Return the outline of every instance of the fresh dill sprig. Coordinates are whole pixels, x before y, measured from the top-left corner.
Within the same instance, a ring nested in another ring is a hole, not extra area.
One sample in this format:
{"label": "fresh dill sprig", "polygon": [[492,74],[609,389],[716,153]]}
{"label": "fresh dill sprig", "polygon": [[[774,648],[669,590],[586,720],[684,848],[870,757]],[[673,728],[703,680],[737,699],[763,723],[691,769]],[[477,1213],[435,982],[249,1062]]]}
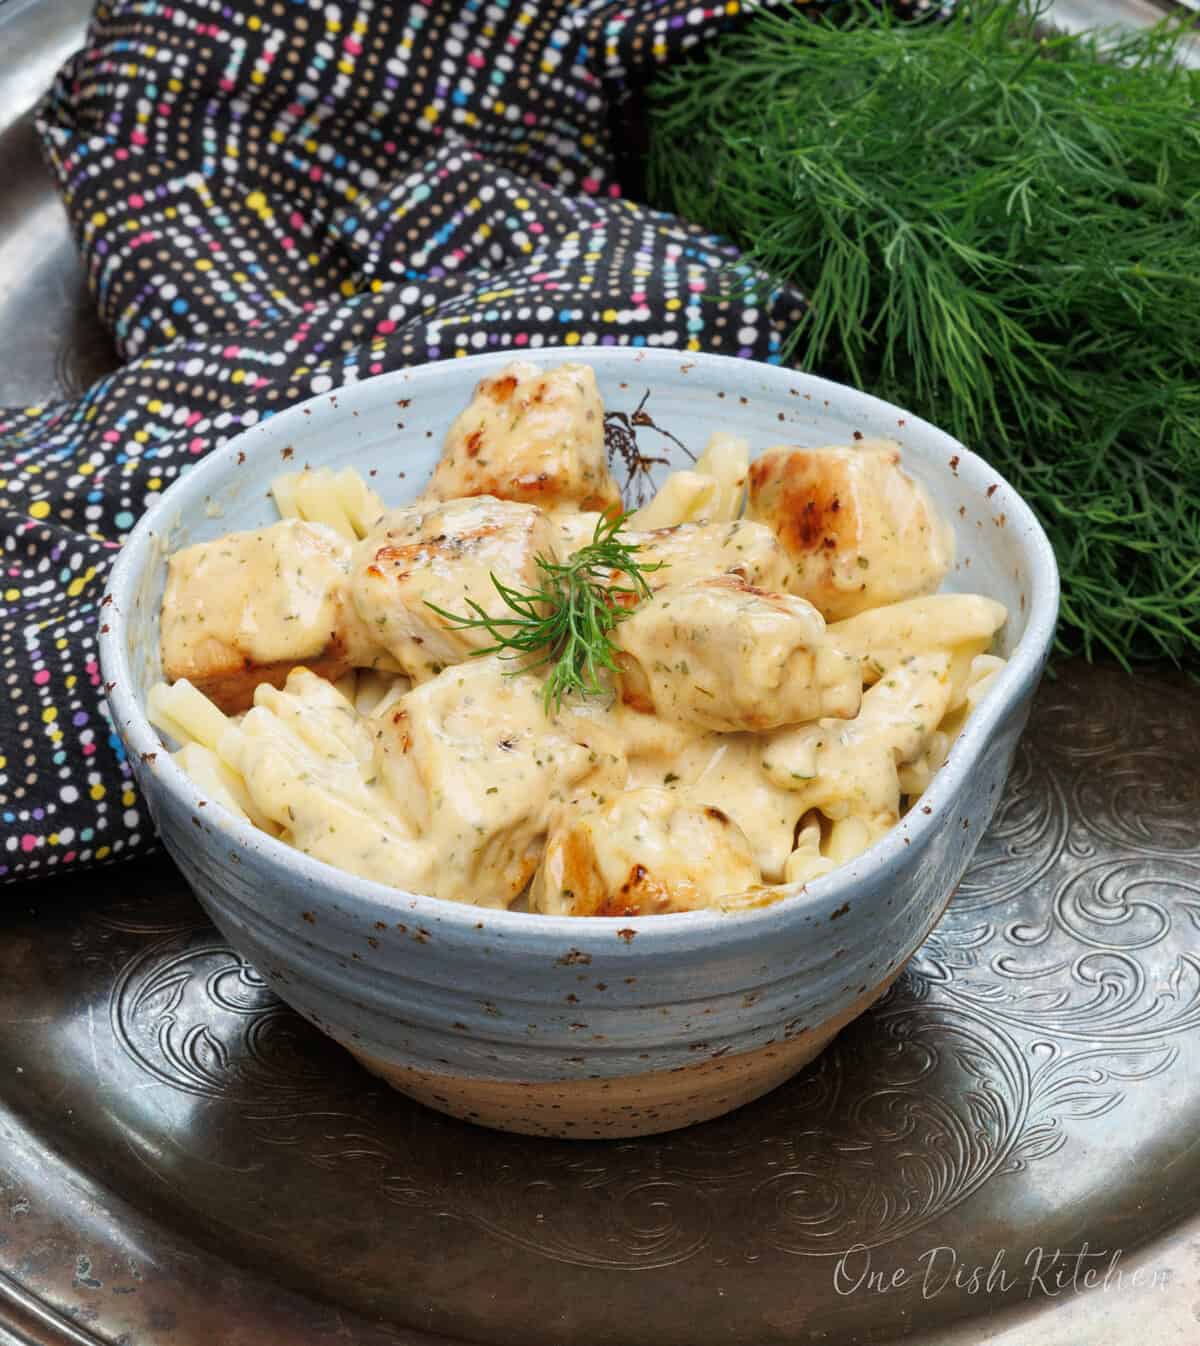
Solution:
{"label": "fresh dill sprig", "polygon": [[906,24],[863,2],[850,25],[767,11],[655,79],[648,178],[654,203],[733,237],[768,274],[803,289],[810,303],[790,348],[796,362],[909,407],[981,450],[1031,502],[1055,545],[1063,582],[1059,651],[1196,662],[1200,651],[1200,73],[1182,60],[1183,25],[1118,33],[1066,35],[1044,32],[1045,6],[1033,0],[974,0],[945,23]]}
{"label": "fresh dill sprig", "polygon": [[[512,617],[491,616],[477,600],[465,600],[472,615],[458,615],[426,602],[453,630],[480,629],[487,631],[495,643],[472,653],[477,656],[493,654],[524,661],[511,671],[515,674],[551,666],[543,686],[543,703],[547,714],[560,708],[566,695],[598,696],[607,692],[601,674],[617,671],[612,634],[618,624],[629,616],[639,603],[653,596],[644,576],[665,563],[640,563],[635,557],[640,545],[618,535],[629,514],[607,513],[598,520],[591,542],[560,563],[539,555],[534,559],[544,581],[538,590],[520,591],[491,574],[492,583]],[[617,575],[625,575],[628,584],[613,583]]]}

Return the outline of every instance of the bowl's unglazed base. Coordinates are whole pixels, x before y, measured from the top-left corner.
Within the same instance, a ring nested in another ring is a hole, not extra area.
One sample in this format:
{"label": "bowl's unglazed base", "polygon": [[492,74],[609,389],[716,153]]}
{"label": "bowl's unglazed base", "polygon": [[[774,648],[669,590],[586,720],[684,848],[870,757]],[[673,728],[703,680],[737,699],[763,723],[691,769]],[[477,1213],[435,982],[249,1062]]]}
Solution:
{"label": "bowl's unglazed base", "polygon": [[431,1108],[474,1123],[509,1132],[573,1139],[624,1138],[666,1132],[718,1117],[770,1092],[814,1059],[844,1027],[882,996],[899,974],[900,968],[838,1015],[822,1024],[752,1051],[709,1059],[675,1069],[600,1079],[568,1079],[526,1082],[443,1074],[390,1063],[343,1043],[363,1065],[393,1087]]}

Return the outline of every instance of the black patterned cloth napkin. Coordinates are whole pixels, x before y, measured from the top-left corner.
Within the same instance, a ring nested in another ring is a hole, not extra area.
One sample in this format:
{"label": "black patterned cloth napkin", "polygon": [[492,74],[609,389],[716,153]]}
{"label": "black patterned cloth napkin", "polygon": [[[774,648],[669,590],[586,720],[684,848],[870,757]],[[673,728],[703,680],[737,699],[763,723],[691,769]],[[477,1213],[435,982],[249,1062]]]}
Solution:
{"label": "black patterned cloth napkin", "polygon": [[106,575],[124,536],[164,489],[208,451],[295,401],[406,365],[490,350],[527,351],[545,345],[661,346],[775,360],[801,300],[795,293],[761,286],[751,300],[730,245],[624,197],[616,173],[623,153],[622,116],[632,86],[756,5],[667,0],[101,0],[83,49],[66,64],[40,106],[37,125],[77,240],[92,293],[126,363],[76,401],[0,410],[0,531],[4,548],[0,600],[0,879],[35,877],[134,855],[154,844],[149,819],[107,715],[95,645]]}

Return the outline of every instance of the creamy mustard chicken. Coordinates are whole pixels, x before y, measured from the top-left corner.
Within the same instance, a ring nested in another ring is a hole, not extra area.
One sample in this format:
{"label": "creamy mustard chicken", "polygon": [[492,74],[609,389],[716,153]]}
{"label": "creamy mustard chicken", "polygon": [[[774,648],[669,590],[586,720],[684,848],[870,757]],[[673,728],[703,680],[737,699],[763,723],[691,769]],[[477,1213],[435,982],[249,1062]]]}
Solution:
{"label": "creamy mustard chicken", "polygon": [[735,575],[725,574],[658,589],[655,600],[641,605],[620,628],[621,695],[639,710],[718,731],[763,730],[829,716],[848,717],[856,714],[862,695],[861,660],[830,644],[822,617],[806,599],[757,589]]}
{"label": "creamy mustard chicken", "polygon": [[466,496],[487,495],[534,504],[548,510],[601,510],[620,504],[620,491],[608,468],[604,437],[604,412],[592,369],[583,365],[564,365],[548,372],[533,364],[513,361],[499,376],[481,381],[468,407],[453,422],[426,494],[435,499],[451,500]]}
{"label": "creamy mustard chicken", "polygon": [[726,813],[714,805],[703,805],[665,789],[644,788],[623,791],[604,807],[570,809],[552,832],[530,894],[530,909],[548,914],[628,916],[691,910],[709,906],[714,889],[732,895],[753,891],[762,881],[748,839]]}
{"label": "creamy mustard chicken", "polygon": [[603,408],[591,369],[570,364],[548,369],[518,362],[481,384],[450,430],[429,486],[415,502],[390,509],[352,472],[306,471],[275,482],[280,523],[190,547],[171,556],[160,630],[165,683],[152,689],[147,713],[179,747],[175,756],[209,797],[296,848],[351,873],[447,900],[558,915],[626,917],[713,908],[735,911],[781,898],[861,854],[898,822],[947,758],[955,736],[1004,663],[989,652],[1007,616],[1003,605],[981,595],[935,593],[953,560],[953,536],[922,487],[904,472],[897,445],[873,441],[823,448],[769,447],[751,462],[748,443],[723,431],[620,527],[645,587],[599,550],[589,593],[614,618],[594,694],[549,695],[554,648],[515,654],[504,634],[541,626],[563,601],[546,577],[586,557],[621,498],[606,461]]}
{"label": "creamy mustard chicken", "polygon": [[301,664],[333,680],[357,667],[391,666],[351,596],[351,546],[326,526],[294,518],[254,532],[233,534],[177,552],[170,558],[161,616],[161,653],[164,675],[170,682],[187,678],[228,713],[247,709],[259,683],[282,684],[291,668]]}
{"label": "creamy mustard chicken", "polygon": [[465,602],[474,602],[496,617],[505,616],[505,607],[492,576],[515,588],[536,589],[539,577],[536,557],[554,555],[555,531],[547,515],[535,506],[484,496],[437,502],[422,502],[387,513],[357,548],[351,568],[350,590],[355,607],[372,639],[388,653],[402,671],[418,682],[464,660],[490,642],[486,631],[449,629],[433,607],[463,611]]}
{"label": "creamy mustard chicken", "polygon": [[691,579],[702,579],[717,575],[733,575],[756,587],[767,591],[800,593],[795,570],[775,534],[767,526],[743,519],[718,522],[686,522],[644,533],[633,531],[629,536],[639,545],[639,559],[646,565],[660,567],[648,575],[651,588],[681,584]]}
{"label": "creamy mustard chicken", "polygon": [[924,488],[902,471],[898,446],[889,442],[864,440],[853,445],[807,449],[773,448],[757,458],[750,468],[747,516],[766,524],[775,532],[797,568],[797,591],[808,597],[827,619],[834,620],[936,590],[954,558],[953,535],[946,523],[938,517]]}

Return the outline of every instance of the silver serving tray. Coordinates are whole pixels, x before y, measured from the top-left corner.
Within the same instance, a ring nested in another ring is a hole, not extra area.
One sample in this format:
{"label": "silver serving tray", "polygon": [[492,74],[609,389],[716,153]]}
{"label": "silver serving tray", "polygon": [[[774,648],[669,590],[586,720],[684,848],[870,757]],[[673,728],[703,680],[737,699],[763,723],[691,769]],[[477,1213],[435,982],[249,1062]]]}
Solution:
{"label": "silver serving tray", "polygon": [[[381,1087],[273,997],[203,919],[173,868],[158,860],[6,890],[0,926],[0,1344],[425,1343],[465,1340],[532,1346],[879,1343],[907,1337],[926,1346],[1195,1346],[1200,1334],[1200,696],[1185,678],[1070,665],[1043,688],[1001,815],[944,921],[890,996],[793,1082],[731,1117],[673,1135],[619,1143],[548,1142],[482,1131],[428,1112]],[[7,1],[0,14],[0,403],[72,395],[115,363],[86,295],[64,219],[39,157],[28,109],[80,37],[87,6],[78,0]]]}

